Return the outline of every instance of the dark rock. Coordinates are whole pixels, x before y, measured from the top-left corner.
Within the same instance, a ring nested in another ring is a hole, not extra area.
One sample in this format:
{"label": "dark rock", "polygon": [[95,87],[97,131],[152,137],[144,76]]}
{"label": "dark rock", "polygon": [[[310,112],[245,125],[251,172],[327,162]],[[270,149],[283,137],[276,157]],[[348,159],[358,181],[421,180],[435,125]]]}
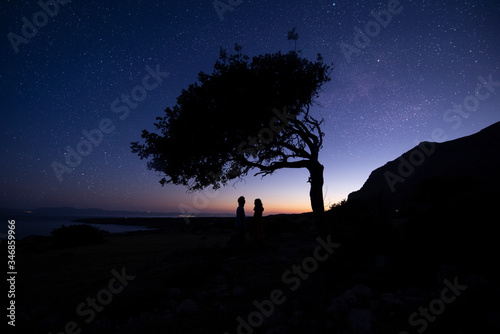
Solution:
{"label": "dark rock", "polygon": [[166,307],[170,309],[174,309],[177,305],[177,302],[175,301],[176,300],[170,299],[166,301]]}
{"label": "dark rock", "polygon": [[372,328],[372,312],[369,310],[352,308],[347,318],[347,322],[353,334],[369,334],[373,333]]}
{"label": "dark rock", "polygon": [[187,315],[191,315],[197,312],[198,312],[199,308],[198,304],[194,301],[190,299],[186,299],[178,305],[176,309],[176,314]]}
{"label": "dark rock", "polygon": [[327,310],[327,314],[331,315],[346,314],[347,314],[348,310],[349,310],[349,306],[344,297],[340,296],[333,299],[332,300],[330,305]]}
{"label": "dark rock", "polygon": [[237,286],[234,287],[232,291],[233,296],[241,296],[247,294],[247,290],[243,288],[242,287],[237,285]]}
{"label": "dark rock", "polygon": [[[376,208],[384,207],[391,211],[417,204],[422,205],[439,202],[466,193],[486,191],[492,190],[498,193],[500,186],[500,181],[498,174],[500,167],[500,121],[477,133],[469,136],[446,142],[438,143],[423,142],[398,158],[373,171],[361,189],[348,195],[348,201],[355,201],[373,204]],[[400,182],[394,182],[392,190],[386,178],[389,175],[394,175],[405,180]],[[405,160],[407,168],[400,167]],[[417,157],[424,157],[420,162]]]}
{"label": "dark rock", "polygon": [[181,294],[181,290],[178,288],[170,288],[167,290],[167,294],[172,297],[176,297],[180,295]]}

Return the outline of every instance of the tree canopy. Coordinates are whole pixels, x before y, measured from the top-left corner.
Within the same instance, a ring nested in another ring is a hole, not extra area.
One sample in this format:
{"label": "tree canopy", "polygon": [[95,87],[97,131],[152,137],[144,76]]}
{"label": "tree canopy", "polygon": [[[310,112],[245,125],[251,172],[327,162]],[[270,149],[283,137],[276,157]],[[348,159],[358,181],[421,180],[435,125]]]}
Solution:
{"label": "tree canopy", "polygon": [[319,53],[315,62],[302,58],[294,51],[284,54],[280,52],[250,57],[243,55],[241,46],[235,45],[235,53],[230,55],[223,48],[211,74],[199,73],[197,82],[182,90],[173,107],[167,107],[162,117],[157,117],[156,132],[142,131],[143,144],[136,142],[131,144],[132,151],[148,161],[148,168],[162,173],[161,184],[170,183],[187,186],[191,191],[211,186],[216,189],[235,179],[244,177],[254,168],[257,174],[266,175],[282,168],[306,168],[310,170],[321,166],[321,186],[322,182],[322,166],[318,163],[318,154],[323,142],[322,121],[312,117],[309,111],[323,84],[329,81],[332,68],[324,63]]}

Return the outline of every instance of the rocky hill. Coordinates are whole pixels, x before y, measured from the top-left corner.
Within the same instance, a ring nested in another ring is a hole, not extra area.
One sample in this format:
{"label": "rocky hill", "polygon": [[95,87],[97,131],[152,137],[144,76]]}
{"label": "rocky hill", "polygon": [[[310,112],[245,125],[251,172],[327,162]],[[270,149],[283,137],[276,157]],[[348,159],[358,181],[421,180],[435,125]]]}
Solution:
{"label": "rocky hill", "polygon": [[500,121],[473,135],[442,143],[423,142],[394,160],[373,171],[361,189],[349,195],[348,200],[367,202],[390,210],[447,202],[454,200],[462,200],[493,196],[498,197],[500,193]]}

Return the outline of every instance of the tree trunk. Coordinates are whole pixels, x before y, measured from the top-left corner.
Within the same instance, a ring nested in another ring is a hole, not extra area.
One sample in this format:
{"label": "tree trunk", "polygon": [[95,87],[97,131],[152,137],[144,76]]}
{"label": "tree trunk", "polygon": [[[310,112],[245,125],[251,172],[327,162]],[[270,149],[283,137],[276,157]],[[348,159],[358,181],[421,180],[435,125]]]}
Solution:
{"label": "tree trunk", "polygon": [[313,212],[314,217],[318,232],[321,237],[326,237],[327,233],[327,229],[326,224],[324,213],[323,185],[324,181],[323,177],[323,173],[324,167],[320,163],[316,161],[312,165],[309,169],[310,175],[310,184],[311,182],[310,195],[311,205]]}

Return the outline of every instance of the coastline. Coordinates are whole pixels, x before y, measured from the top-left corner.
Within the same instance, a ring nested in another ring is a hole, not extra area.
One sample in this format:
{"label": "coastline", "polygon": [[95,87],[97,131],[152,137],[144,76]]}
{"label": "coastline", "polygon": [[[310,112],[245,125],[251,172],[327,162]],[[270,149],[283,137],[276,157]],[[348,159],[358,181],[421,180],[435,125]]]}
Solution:
{"label": "coastline", "polygon": [[187,218],[179,217],[94,217],[92,218],[80,218],[72,220],[76,222],[94,224],[108,224],[127,225],[142,226],[156,228],[163,228],[172,225],[179,226],[177,225],[207,224],[219,222],[234,222],[234,217],[191,217]]}
{"label": "coastline", "polygon": [[[104,217],[80,218],[73,220],[74,222],[101,225],[113,224],[118,225],[141,226],[152,228],[164,231],[174,231],[181,232],[203,230],[221,230],[234,229],[235,217],[213,217],[127,217]],[[290,219],[294,220],[301,219],[309,220],[313,213],[302,213],[300,214],[286,214],[268,215],[262,217],[263,221],[272,223],[276,221],[286,220]],[[253,219],[252,215],[246,217],[247,224],[251,223]]]}
{"label": "coastline", "polygon": [[[142,218],[138,217],[126,218],[118,218],[101,217],[97,218],[87,218],[75,219],[74,222],[96,225],[113,225],[136,226],[141,226],[163,232],[176,233],[180,233],[189,232],[194,233],[199,231],[204,232],[211,230],[223,231],[234,227],[234,218],[222,217],[199,217],[181,218],[177,217],[173,218],[154,218],[148,217]],[[145,231],[136,231],[140,233]]]}

